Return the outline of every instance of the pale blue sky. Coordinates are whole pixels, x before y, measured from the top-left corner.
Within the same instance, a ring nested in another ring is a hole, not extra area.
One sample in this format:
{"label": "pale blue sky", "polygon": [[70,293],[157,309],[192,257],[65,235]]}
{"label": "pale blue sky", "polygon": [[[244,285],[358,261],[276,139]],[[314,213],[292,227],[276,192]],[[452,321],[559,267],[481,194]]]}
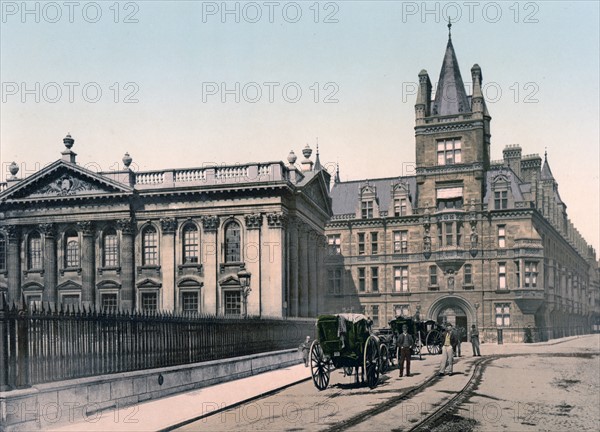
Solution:
{"label": "pale blue sky", "polygon": [[[266,160],[284,160],[292,148],[299,154],[302,147],[319,137],[322,162],[339,162],[343,180],[399,175],[414,162],[414,95],[402,92],[416,82],[420,69],[427,69],[436,82],[448,36],[443,12],[456,16],[457,7],[443,3],[427,3],[432,13],[422,15],[422,2],[321,2],[298,2],[303,16],[294,24],[294,7],[288,2],[279,2],[271,24],[265,2],[257,2],[263,15],[259,22],[251,23],[257,8],[239,2],[240,18],[204,14],[222,2],[120,2],[117,22],[113,1],[97,2],[103,14],[94,24],[95,8],[83,0],[69,23],[69,10],[59,1],[61,17],[45,2],[38,3],[39,18],[33,13],[22,16],[21,2],[2,2],[0,69],[2,85],[0,156],[4,180],[7,165],[15,159],[25,172],[58,159],[65,133],[72,132],[79,162],[111,169],[127,150],[141,170]],[[499,87],[503,94],[495,101],[487,101],[492,120],[492,158],[499,159],[505,144],[521,144],[524,154],[547,152],[571,219],[594,247],[600,246],[599,109],[599,8],[597,2],[519,2],[479,2],[471,21],[465,2],[455,2],[463,16],[453,25],[453,40],[464,81],[469,83],[471,65],[479,63],[491,99]],[[203,97],[203,83],[226,83],[228,88],[258,82],[264,94],[257,103],[235,102],[232,95],[222,104],[220,94]],[[299,103],[289,103],[282,96],[282,86],[296,82],[303,92]],[[82,86],[95,82],[102,91],[101,101],[92,104],[82,97]],[[40,82],[39,103],[29,94],[22,103],[22,83],[32,90]],[[333,87],[324,88],[325,83],[336,83],[338,103],[322,103]],[[124,104],[123,99],[136,87],[138,103]],[[71,103],[65,82],[79,83]],[[276,82],[273,104],[269,102],[267,82]],[[320,84],[319,103],[314,102],[314,82]],[[120,83],[119,102],[114,103],[114,83]],[[130,12],[138,23],[123,23]],[[57,83],[63,94],[57,97],[52,82]],[[322,22],[333,11],[333,23]],[[499,5],[502,16],[497,20],[495,5]],[[28,8],[35,10],[36,2],[28,2]],[[321,12],[315,24],[315,8]],[[524,103],[528,96],[538,102]]]}

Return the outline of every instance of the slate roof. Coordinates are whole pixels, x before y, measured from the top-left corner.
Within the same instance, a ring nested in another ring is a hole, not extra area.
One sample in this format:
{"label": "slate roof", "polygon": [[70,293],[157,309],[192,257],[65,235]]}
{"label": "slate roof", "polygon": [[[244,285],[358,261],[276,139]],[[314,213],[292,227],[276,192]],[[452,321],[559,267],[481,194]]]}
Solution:
{"label": "slate roof", "polygon": [[451,39],[449,39],[443,61],[432,111],[433,115],[452,115],[470,111],[470,101],[468,100],[458,63]]}

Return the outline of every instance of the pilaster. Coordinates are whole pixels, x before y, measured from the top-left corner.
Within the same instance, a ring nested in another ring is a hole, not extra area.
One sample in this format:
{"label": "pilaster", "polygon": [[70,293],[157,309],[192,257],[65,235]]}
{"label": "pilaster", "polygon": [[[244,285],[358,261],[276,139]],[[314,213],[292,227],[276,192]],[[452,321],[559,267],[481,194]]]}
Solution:
{"label": "pilaster", "polygon": [[55,225],[50,223],[39,224],[40,231],[44,234],[44,265],[45,269],[43,277],[44,277],[44,287],[42,297],[43,301],[46,301],[56,303],[58,299],[57,294],[57,254],[55,234]]}

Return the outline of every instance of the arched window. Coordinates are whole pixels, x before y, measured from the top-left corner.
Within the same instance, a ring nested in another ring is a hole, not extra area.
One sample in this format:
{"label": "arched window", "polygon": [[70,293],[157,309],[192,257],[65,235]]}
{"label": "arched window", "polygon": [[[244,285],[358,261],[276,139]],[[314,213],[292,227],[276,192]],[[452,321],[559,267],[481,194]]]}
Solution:
{"label": "arched window", "polygon": [[40,233],[36,231],[31,233],[28,237],[28,242],[27,259],[28,269],[43,269],[42,260],[42,242]]}
{"label": "arched window", "polygon": [[241,262],[240,245],[240,225],[236,222],[229,222],[225,229],[225,262]]}
{"label": "arched window", "polygon": [[196,225],[192,223],[187,223],[184,227],[182,231],[183,237],[183,264],[195,264],[199,262],[199,236],[198,229]]}
{"label": "arched window", "polygon": [[103,242],[103,267],[117,267],[119,262],[118,249],[118,240],[116,231],[111,228],[104,231]]}
{"label": "arched window", "polygon": [[6,240],[5,236],[1,233],[0,234],[0,270],[6,270]]}
{"label": "arched window", "polygon": [[78,268],[80,265],[80,248],[79,237],[76,231],[69,230],[65,235],[65,249],[64,253],[65,261],[65,268]]}
{"label": "arched window", "polygon": [[152,226],[147,226],[142,233],[142,251],[143,265],[158,265],[158,238],[156,229]]}

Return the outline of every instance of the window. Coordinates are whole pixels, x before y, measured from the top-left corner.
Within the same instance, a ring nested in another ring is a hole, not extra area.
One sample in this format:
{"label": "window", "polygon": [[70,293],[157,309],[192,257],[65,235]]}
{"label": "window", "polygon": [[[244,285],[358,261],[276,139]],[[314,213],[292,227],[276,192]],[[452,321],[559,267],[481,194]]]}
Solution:
{"label": "window", "polygon": [[29,235],[28,242],[28,253],[27,257],[28,261],[28,269],[32,270],[35,269],[42,269],[42,243],[41,236],[39,232],[34,232]]}
{"label": "window", "polygon": [[357,234],[358,238],[358,254],[361,255],[365,254],[365,234],[363,233],[359,233]]}
{"label": "window", "polygon": [[79,301],[80,297],[79,294],[63,294],[61,298],[61,303],[64,305],[79,305]]}
{"label": "window", "polygon": [[510,326],[510,303],[497,303],[495,305],[496,325],[499,327]]}
{"label": "window", "polygon": [[377,232],[373,232],[372,234],[371,232],[371,253],[373,254],[377,254],[378,252],[378,234]]}
{"label": "window", "polygon": [[409,287],[408,284],[408,266],[403,266],[401,267],[394,267],[394,292],[408,292]]}
{"label": "window", "polygon": [[516,287],[519,288],[521,287],[521,280],[520,265],[519,261],[515,261],[516,277]]}
{"label": "window", "polygon": [[197,264],[199,261],[199,237],[198,228],[193,223],[189,223],[184,226],[182,233],[183,235],[183,264]]}
{"label": "window", "polygon": [[508,205],[507,200],[507,191],[495,191],[494,194],[494,201],[495,203],[494,208],[497,209],[507,209]]}
{"label": "window", "polygon": [[438,199],[437,200],[437,207],[438,211],[442,211],[446,209],[462,209],[463,205],[463,199],[461,196],[460,198]]}
{"label": "window", "polygon": [[331,255],[337,255],[341,254],[341,238],[340,234],[335,234],[333,235],[328,235],[328,239],[329,253]]}
{"label": "window", "polygon": [[396,231],[393,233],[394,239],[394,252],[407,253],[408,251],[408,231]]}
{"label": "window", "polygon": [[371,200],[367,201],[362,201],[361,204],[361,214],[363,219],[373,218],[373,202],[374,201]]}
{"label": "window", "polygon": [[[537,287],[537,277],[538,273],[537,268],[537,262],[529,262],[525,261],[525,278],[524,287]],[[577,288],[576,283],[575,281],[575,288]]]}
{"label": "window", "polygon": [[379,305],[373,305],[372,308],[372,317],[371,317],[373,322],[372,326],[374,327],[378,327],[379,325]]}
{"label": "window", "polygon": [[101,295],[101,306],[103,310],[112,311],[116,311],[118,307],[118,303],[117,294],[115,293],[106,293]]}
{"label": "window", "polygon": [[77,233],[73,231],[68,231],[65,236],[65,268],[78,268],[80,265],[80,249],[79,238]]}
{"label": "window", "polygon": [[116,232],[114,229],[109,229],[104,233],[103,242],[103,266],[108,267],[118,267],[118,240]]}
{"label": "window", "polygon": [[158,265],[158,238],[156,229],[152,226],[148,226],[144,228],[142,233],[143,265]]}
{"label": "window", "polygon": [[507,288],[506,279],[506,264],[505,262],[501,262],[499,263],[498,264],[498,289],[499,289],[503,290]]}
{"label": "window", "polygon": [[407,304],[402,304],[400,305],[394,305],[394,313],[396,317],[408,317],[410,316],[410,312],[409,305]]}
{"label": "window", "polygon": [[328,294],[341,294],[341,283],[342,269],[328,269]]}
{"label": "window", "polygon": [[372,292],[377,292],[379,291],[378,278],[378,267],[371,267],[371,288]]}
{"label": "window", "polygon": [[236,222],[231,222],[227,224],[225,231],[225,262],[241,262],[240,235],[240,225]]}
{"label": "window", "polygon": [[149,293],[145,292],[147,293],[141,293],[141,306],[142,310],[147,311],[156,311],[158,308],[158,294],[153,292]]}
{"label": "window", "polygon": [[506,230],[505,225],[499,225],[498,228],[498,247],[501,248],[505,248],[506,246]]}
{"label": "window", "polygon": [[394,199],[394,216],[398,217],[399,216],[403,216],[407,215],[407,199],[405,198],[397,198],[399,199]]}
{"label": "window", "polygon": [[453,244],[453,228],[454,224],[451,222],[446,222],[445,225],[445,232],[446,246],[452,246]]}
{"label": "window", "polygon": [[198,312],[199,300],[199,292],[181,292],[181,308],[183,312]]}
{"label": "window", "polygon": [[429,267],[429,284],[432,286],[434,286],[438,284],[437,275],[437,266],[433,265]]}
{"label": "window", "polygon": [[224,299],[225,311],[224,311],[226,315],[241,315],[241,293],[238,291],[226,291],[224,294]]}
{"label": "window", "polygon": [[359,287],[358,285],[359,292],[365,292],[366,290],[365,272],[365,268],[361,267],[362,268],[358,268],[358,277]]}
{"label": "window", "polygon": [[6,244],[6,240],[4,235],[0,233],[0,271],[5,270],[6,270]]}
{"label": "window", "polygon": [[464,284],[467,285],[471,285],[472,283],[472,265],[470,264],[465,264],[464,269]]}
{"label": "window", "polygon": [[441,140],[437,142],[437,157],[438,165],[449,165],[458,164],[462,163],[461,147],[461,143],[460,139],[447,139],[445,140]]}

